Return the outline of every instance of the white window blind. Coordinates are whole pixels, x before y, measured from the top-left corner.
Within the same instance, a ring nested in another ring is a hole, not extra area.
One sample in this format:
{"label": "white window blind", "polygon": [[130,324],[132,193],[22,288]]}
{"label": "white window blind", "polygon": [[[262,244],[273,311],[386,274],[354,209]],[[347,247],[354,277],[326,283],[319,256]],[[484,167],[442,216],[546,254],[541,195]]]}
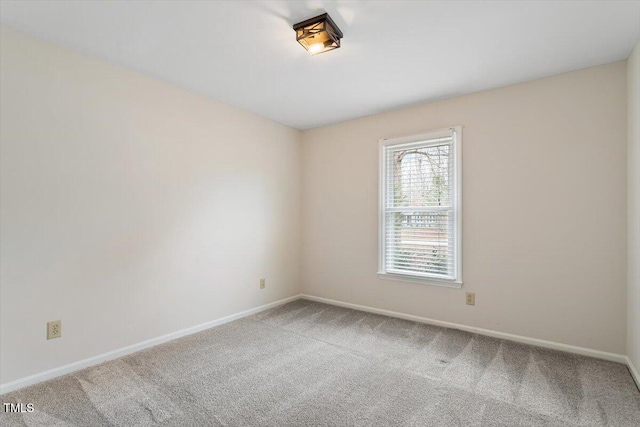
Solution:
{"label": "white window blind", "polygon": [[461,230],[460,175],[461,127],[403,138],[381,140],[380,145],[380,275],[454,286],[461,285],[461,258],[460,254]]}

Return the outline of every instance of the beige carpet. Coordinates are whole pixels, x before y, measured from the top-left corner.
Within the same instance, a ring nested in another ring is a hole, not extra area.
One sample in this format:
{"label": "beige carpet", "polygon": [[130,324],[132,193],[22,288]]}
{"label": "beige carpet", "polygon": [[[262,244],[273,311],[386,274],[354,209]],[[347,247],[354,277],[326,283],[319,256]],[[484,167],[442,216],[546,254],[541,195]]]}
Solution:
{"label": "beige carpet", "polygon": [[467,333],[302,300],[41,384],[2,396],[2,402],[34,403],[34,413],[0,415],[1,426],[127,426],[150,425],[185,426],[346,426],[359,425],[466,426],[548,426],[589,425],[640,426],[640,395],[625,365],[547,350]]}

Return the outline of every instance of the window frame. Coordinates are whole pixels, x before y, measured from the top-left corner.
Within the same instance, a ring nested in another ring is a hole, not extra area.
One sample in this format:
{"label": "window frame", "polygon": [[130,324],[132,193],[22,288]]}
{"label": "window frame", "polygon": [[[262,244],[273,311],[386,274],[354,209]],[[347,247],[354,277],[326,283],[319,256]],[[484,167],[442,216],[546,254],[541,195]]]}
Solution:
{"label": "window frame", "polygon": [[[379,193],[378,246],[378,277],[382,279],[456,288],[461,288],[463,283],[462,276],[462,126],[454,126],[448,128],[396,138],[384,138],[379,140],[379,176],[378,189]],[[397,273],[387,271],[385,264],[386,260],[385,220],[387,173],[385,157],[385,148],[413,144],[419,147],[419,143],[450,136],[452,137],[453,168],[453,176],[455,181],[453,186],[454,244],[454,279],[439,278],[428,274]]]}

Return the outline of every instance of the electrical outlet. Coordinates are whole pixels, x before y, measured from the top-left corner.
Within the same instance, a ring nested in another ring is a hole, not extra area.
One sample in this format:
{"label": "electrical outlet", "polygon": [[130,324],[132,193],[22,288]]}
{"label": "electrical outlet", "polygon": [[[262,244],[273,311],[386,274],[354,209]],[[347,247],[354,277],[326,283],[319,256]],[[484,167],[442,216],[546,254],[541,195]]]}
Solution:
{"label": "electrical outlet", "polygon": [[466,295],[466,304],[474,306],[475,304],[475,293],[469,292],[467,292]]}
{"label": "electrical outlet", "polygon": [[266,287],[266,279],[262,278],[261,280],[260,278],[260,289],[265,289]]}
{"label": "electrical outlet", "polygon": [[57,320],[55,321],[51,321],[47,323],[47,340],[48,340],[61,337],[61,320]]}

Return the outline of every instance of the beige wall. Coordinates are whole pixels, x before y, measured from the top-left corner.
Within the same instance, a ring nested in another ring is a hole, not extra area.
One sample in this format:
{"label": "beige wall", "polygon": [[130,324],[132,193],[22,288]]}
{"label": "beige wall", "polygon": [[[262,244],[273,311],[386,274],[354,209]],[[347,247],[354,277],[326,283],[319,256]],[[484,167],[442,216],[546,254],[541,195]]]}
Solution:
{"label": "beige wall", "polygon": [[[624,61],[494,90],[404,109],[307,131],[303,135],[303,292],[312,295],[456,323],[623,354],[626,346],[626,65]],[[377,278],[378,140],[453,126],[463,125],[463,250],[464,288],[455,289],[383,280]],[[476,292],[476,307],[465,306],[464,291]]]}
{"label": "beige wall", "polygon": [[627,352],[637,372],[640,372],[640,41],[629,58],[627,63],[628,81],[628,213],[628,307]]}
{"label": "beige wall", "polygon": [[[1,192],[0,383],[7,382],[281,299],[299,293],[300,213],[300,132],[143,76],[18,33],[5,27],[1,34],[1,146]],[[45,323],[62,318],[63,338],[45,341]],[[259,278],[267,278],[267,290],[259,291]]]}

